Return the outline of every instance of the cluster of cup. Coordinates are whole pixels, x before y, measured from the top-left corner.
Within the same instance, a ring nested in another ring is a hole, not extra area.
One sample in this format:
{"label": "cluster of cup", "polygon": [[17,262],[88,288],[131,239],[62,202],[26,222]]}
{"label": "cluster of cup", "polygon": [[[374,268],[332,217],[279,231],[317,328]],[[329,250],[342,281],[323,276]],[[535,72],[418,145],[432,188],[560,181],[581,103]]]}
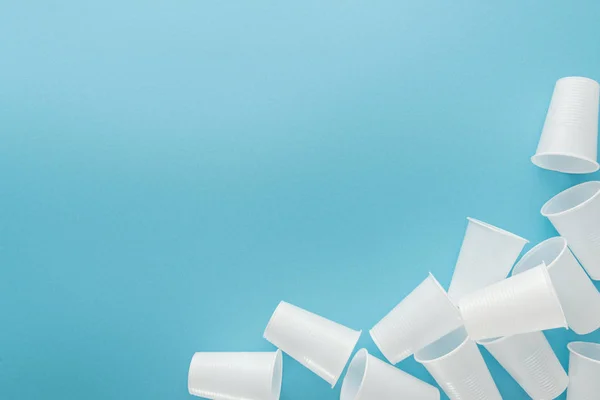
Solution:
{"label": "cluster of cup", "polygon": [[[564,370],[542,331],[557,328],[568,328],[579,334],[586,334],[600,328],[600,294],[590,279],[600,280],[600,182],[592,181],[577,185],[556,195],[542,207],[541,213],[550,220],[560,235],[546,240],[531,249],[514,265],[528,240],[481,221],[469,218],[463,241],[450,286],[447,292],[431,274],[370,330],[370,335],[389,364],[361,349],[354,355],[342,384],[340,400],[388,400],[401,398],[421,400],[440,400],[439,390],[393,366],[411,355],[428,370],[451,400],[501,400],[500,394],[482,357],[478,344],[486,348],[533,399],[554,399],[568,388],[568,400],[598,399],[600,391],[600,343],[570,342],[569,376]],[[264,331],[264,337],[279,349],[273,352],[227,353],[197,352],[191,361],[188,378],[188,389],[191,394],[213,400],[278,400],[280,395],[282,379],[282,351],[335,387],[362,333],[285,302],[280,302]],[[542,168],[571,173],[596,172],[599,84],[587,78],[572,77],[559,80],[556,85],[537,152],[531,161]]]}

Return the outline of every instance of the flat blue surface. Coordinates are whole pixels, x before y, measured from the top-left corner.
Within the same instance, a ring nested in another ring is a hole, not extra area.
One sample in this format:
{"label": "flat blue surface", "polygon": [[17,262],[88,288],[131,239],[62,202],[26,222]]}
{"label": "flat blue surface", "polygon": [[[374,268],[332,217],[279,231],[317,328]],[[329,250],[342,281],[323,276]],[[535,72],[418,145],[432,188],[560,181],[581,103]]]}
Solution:
{"label": "flat blue surface", "polygon": [[[431,272],[447,287],[469,215],[528,237],[531,246],[556,233],[538,211],[543,203],[562,189],[597,176],[569,176],[537,169],[528,160],[535,150],[555,80],[577,74],[600,80],[600,1],[577,2],[389,1],[218,2],[196,1],[16,1],[0,0],[0,399],[189,399],[186,386],[188,362],[195,351],[248,351],[273,349],[261,336],[272,310],[283,299],[365,332]],[[338,399],[339,392],[286,356],[282,399]],[[504,399],[525,399],[524,393],[486,352],[486,359]],[[566,342],[580,337],[564,330],[547,332],[562,363],[567,364]],[[431,383],[424,368],[410,358],[399,366]],[[381,356],[367,333],[358,344]],[[599,331],[582,339],[600,341]]]}

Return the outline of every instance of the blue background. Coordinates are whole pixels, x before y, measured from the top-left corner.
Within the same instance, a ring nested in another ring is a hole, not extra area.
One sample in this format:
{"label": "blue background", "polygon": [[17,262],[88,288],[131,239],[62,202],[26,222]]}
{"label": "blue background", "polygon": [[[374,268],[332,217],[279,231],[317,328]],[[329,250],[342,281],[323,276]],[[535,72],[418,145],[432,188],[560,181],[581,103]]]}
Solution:
{"label": "blue background", "polygon": [[[389,1],[218,2],[193,0],[171,1],[14,1],[0,0],[0,398],[8,399],[187,399],[187,366],[194,351],[256,351],[273,349],[261,336],[272,310],[283,299],[365,332],[358,345],[380,356],[366,331],[431,272],[447,287],[469,215],[529,238],[529,247],[556,233],[538,211],[543,203],[564,188],[598,176],[570,176],[541,170],[531,164],[555,80],[572,74],[600,79],[600,1],[563,2]],[[286,356],[282,399],[338,399],[339,392]],[[526,399],[524,392],[486,352],[485,356],[504,399]],[[567,364],[566,343],[578,335],[558,329],[547,334],[562,363]],[[411,358],[398,366],[429,382],[433,379]],[[598,331],[583,338],[600,342]]]}

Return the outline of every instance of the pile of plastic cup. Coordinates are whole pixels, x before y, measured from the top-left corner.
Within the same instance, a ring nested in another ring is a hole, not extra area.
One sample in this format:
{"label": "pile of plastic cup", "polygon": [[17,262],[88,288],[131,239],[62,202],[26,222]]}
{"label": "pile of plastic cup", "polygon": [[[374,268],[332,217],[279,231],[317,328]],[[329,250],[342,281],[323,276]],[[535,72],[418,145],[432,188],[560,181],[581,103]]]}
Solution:
{"label": "pile of plastic cup", "polygon": [[[354,353],[361,332],[284,301],[278,304],[264,330],[262,337],[276,347],[270,352],[196,352],[191,361],[188,374],[189,394],[213,400],[279,400],[281,391],[284,353],[334,387],[347,369],[340,388],[340,400],[440,400],[440,389],[393,366],[412,355],[451,400],[503,400],[481,353],[481,347],[485,348],[533,400],[552,400],[567,391],[567,400],[600,400],[600,343],[574,341],[568,344],[569,355],[568,376],[543,331],[565,327],[582,336],[600,329],[600,294],[592,280],[600,280],[600,181],[590,181],[576,185],[557,194],[542,206],[541,214],[549,219],[559,235],[540,242],[517,260],[528,240],[483,221],[469,218],[448,291],[430,274],[405,297],[372,312],[377,316],[385,315],[369,331],[374,346],[388,362],[372,355],[365,347]],[[600,85],[590,78],[566,77],[556,82],[536,153],[531,159],[534,164],[545,169],[567,173],[588,173],[598,170],[597,156]],[[370,295],[378,295],[375,285]]]}

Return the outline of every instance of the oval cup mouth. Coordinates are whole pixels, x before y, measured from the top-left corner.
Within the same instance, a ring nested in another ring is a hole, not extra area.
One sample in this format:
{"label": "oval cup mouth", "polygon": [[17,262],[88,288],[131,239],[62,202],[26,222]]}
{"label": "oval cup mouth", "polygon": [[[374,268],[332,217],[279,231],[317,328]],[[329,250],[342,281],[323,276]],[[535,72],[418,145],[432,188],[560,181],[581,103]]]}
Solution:
{"label": "oval cup mouth", "polygon": [[[450,357],[459,351],[471,340],[464,326],[462,326],[454,330],[442,337],[436,341],[428,345],[414,353],[414,357],[416,361],[424,365],[434,363]],[[431,346],[435,344],[451,335],[457,333],[463,333],[464,337],[458,344],[454,346],[443,354],[439,356],[435,357],[423,357],[422,355],[423,351],[427,350]]]}
{"label": "oval cup mouth", "polygon": [[467,220],[470,222],[491,230],[497,233],[512,237],[519,240],[524,242],[524,244],[526,244],[530,242],[526,239],[513,233],[498,227],[477,219],[471,217],[467,217]]}
{"label": "oval cup mouth", "polygon": [[[547,218],[561,216],[575,211],[580,209],[600,195],[600,181],[590,181],[581,183],[566,189],[562,191],[553,197],[544,204],[541,209],[541,214]],[[588,186],[592,187],[596,185],[597,190],[591,195],[584,200],[575,205],[565,209],[561,209],[555,212],[548,212],[548,210],[554,203],[562,198],[587,187]]]}
{"label": "oval cup mouth", "polygon": [[[369,353],[365,348],[361,348],[355,355],[350,363],[342,384],[340,395],[340,400],[351,400],[360,399],[363,390],[365,377],[367,376],[367,372],[369,368]],[[360,381],[356,387],[356,390],[348,395],[345,390],[353,390],[351,389],[347,389],[347,385],[350,384],[349,378],[354,377],[353,373],[355,368],[363,369],[360,376]],[[364,364],[362,366],[358,363]]]}
{"label": "oval cup mouth", "polygon": [[600,169],[600,164],[594,160],[584,156],[566,153],[543,152],[545,153],[537,153],[531,157],[531,162],[538,167],[546,170],[570,174],[586,174],[595,172]]}
{"label": "oval cup mouth", "polygon": [[271,380],[271,390],[272,400],[278,400],[280,396],[282,385],[283,363],[282,357],[282,353],[280,349],[276,350],[274,359]]}
{"label": "oval cup mouth", "polygon": [[[571,354],[574,354],[596,364],[600,365],[600,344],[591,342],[576,341],[568,343],[567,347]],[[594,356],[586,355],[585,353],[586,349],[579,349],[582,347],[588,348],[590,347],[597,351],[598,355]]]}
{"label": "oval cup mouth", "polygon": [[[561,303],[559,299],[558,294],[555,288],[548,271],[548,267],[543,263],[537,266],[542,267],[541,271],[542,271],[544,278],[549,289],[552,293],[557,305],[561,312],[563,323],[561,327],[567,329],[569,328],[565,313]],[[538,267],[533,267],[536,268]]]}
{"label": "oval cup mouth", "polygon": [[[545,264],[547,269],[550,269],[555,264],[557,260],[561,259],[567,250],[568,246],[566,239],[560,236],[556,236],[545,240],[539,243],[522,256],[520,260],[515,264],[511,273],[511,276],[513,276],[526,271],[530,269],[540,265],[541,263]],[[550,261],[544,260],[540,260],[536,262],[531,266],[525,268],[521,267],[526,264],[529,260],[529,259],[533,257],[544,248],[555,243],[556,242],[562,242],[562,247],[558,254]]]}

